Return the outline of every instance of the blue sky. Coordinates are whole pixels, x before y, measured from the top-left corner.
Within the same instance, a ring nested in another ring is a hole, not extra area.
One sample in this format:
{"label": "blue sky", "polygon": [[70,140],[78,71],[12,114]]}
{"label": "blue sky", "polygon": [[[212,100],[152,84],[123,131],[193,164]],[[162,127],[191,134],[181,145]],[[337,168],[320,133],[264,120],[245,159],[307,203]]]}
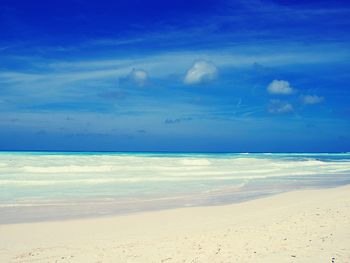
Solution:
{"label": "blue sky", "polygon": [[81,0],[59,1],[35,1],[1,0],[0,5],[0,150],[71,150],[122,151],[232,151],[237,152],[350,151],[350,3],[346,1],[268,1],[264,0],[216,1],[93,1]]}

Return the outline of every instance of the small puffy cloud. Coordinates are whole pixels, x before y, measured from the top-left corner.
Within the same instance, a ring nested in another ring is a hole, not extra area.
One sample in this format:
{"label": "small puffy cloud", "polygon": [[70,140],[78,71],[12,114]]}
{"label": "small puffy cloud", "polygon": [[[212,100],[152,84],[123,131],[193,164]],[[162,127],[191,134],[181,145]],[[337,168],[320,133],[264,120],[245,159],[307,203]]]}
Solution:
{"label": "small puffy cloud", "polygon": [[270,94],[274,94],[287,95],[294,93],[295,91],[291,86],[289,82],[288,81],[280,80],[274,80],[268,85],[267,90]]}
{"label": "small puffy cloud", "polygon": [[194,84],[199,84],[204,82],[213,80],[217,77],[218,73],[218,70],[216,66],[211,62],[210,62],[202,60],[195,62],[193,66],[188,70],[184,79],[184,83],[189,85]]}
{"label": "small puffy cloud", "polygon": [[271,113],[276,114],[280,114],[292,112],[294,109],[293,110],[293,105],[289,103],[278,100],[271,100],[270,103],[268,110]]}
{"label": "small puffy cloud", "polygon": [[302,95],[302,100],[304,104],[316,104],[320,103],[324,101],[324,97],[319,96],[315,95],[304,95],[303,97]]}
{"label": "small puffy cloud", "polygon": [[129,74],[128,79],[139,86],[144,86],[146,83],[148,79],[148,73],[145,71],[141,69],[133,69]]}

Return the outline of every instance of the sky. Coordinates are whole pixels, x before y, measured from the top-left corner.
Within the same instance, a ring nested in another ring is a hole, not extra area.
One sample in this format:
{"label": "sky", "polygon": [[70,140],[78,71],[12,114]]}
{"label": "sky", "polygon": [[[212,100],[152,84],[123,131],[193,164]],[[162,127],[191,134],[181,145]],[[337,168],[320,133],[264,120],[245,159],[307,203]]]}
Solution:
{"label": "sky", "polygon": [[179,0],[175,1],[135,0],[124,1],[66,0],[0,0],[0,150],[115,151],[243,152],[350,152],[350,1],[317,0],[305,1],[265,0]]}

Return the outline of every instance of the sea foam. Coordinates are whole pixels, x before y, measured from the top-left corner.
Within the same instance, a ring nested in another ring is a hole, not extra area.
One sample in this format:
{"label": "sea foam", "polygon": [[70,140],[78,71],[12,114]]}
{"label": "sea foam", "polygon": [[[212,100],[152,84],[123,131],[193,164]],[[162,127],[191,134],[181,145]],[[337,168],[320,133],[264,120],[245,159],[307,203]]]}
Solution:
{"label": "sea foam", "polygon": [[[105,200],[111,200],[117,203],[132,202],[140,207],[142,202],[153,200],[171,200],[174,205],[188,204],[223,203],[258,195],[285,191],[302,188],[327,187],[350,183],[350,154],[190,154],[158,154],[81,153],[0,153],[0,207],[28,207],[51,203],[60,204],[77,203],[90,201],[99,203]],[[130,207],[126,206],[123,211]]]}

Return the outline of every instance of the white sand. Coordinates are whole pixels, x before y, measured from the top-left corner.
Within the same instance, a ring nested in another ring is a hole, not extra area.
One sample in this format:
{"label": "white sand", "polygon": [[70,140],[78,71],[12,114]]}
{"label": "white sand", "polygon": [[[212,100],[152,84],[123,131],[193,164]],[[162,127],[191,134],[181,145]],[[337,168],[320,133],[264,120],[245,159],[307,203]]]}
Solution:
{"label": "white sand", "polygon": [[331,189],[298,191],[227,206],[187,208],[156,212],[150,212],[132,215],[92,219],[10,225],[0,225],[0,262],[79,262],[83,263],[94,262],[140,262],[144,263],[155,262],[226,262],[330,262],[343,263],[350,262],[350,186]]}

